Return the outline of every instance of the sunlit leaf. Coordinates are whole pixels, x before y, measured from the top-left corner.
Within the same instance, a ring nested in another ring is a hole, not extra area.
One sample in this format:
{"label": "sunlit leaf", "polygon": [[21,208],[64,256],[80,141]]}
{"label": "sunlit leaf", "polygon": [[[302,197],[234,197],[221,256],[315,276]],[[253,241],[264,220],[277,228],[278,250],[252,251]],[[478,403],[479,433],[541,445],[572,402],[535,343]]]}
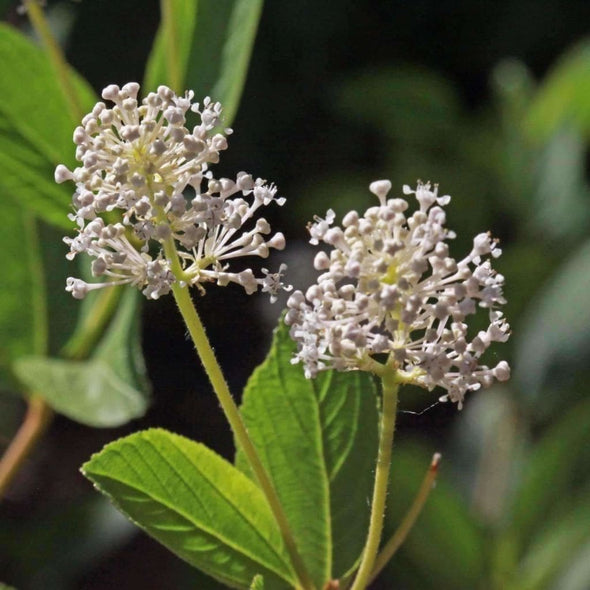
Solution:
{"label": "sunlit leaf", "polygon": [[255,575],[264,575],[266,590],[281,590],[295,584],[280,534],[262,492],[241,472],[203,445],[160,429],[154,429],[137,433],[109,444],[82,467],[83,473],[94,482],[98,489],[110,497],[119,509],[149,534],[183,559],[231,587],[248,589]]}
{"label": "sunlit leaf", "polygon": [[[302,367],[290,363],[295,348],[283,324],[276,332],[271,350],[266,360],[253,374],[246,387],[242,407],[245,423],[277,491],[301,554],[317,586],[321,587],[331,579],[340,577],[356,562],[364,544],[368,521],[368,499],[372,490],[372,478],[376,457],[378,427],[374,384],[367,375],[359,372],[342,373],[328,372],[311,381],[304,378]],[[236,465],[248,472],[245,457],[239,452]]]}

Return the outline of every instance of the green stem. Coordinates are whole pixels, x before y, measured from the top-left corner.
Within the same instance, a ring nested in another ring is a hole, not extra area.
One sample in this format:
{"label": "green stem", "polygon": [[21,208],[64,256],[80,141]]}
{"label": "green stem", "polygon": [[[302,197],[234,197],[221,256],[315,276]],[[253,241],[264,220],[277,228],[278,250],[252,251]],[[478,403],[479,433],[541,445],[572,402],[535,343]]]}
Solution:
{"label": "green stem", "polygon": [[425,504],[434,485],[435,480],[437,476],[441,455],[436,453],[433,457],[429,468],[422,482],[418,492],[410,508],[397,529],[377,557],[372,571],[370,576],[369,583],[373,582],[388,562],[403,543],[415,523]]}
{"label": "green stem", "polygon": [[68,104],[73,119],[77,121],[81,119],[84,114],[78,100],[78,96],[72,82],[72,78],[69,71],[69,67],[66,61],[62,51],[53,34],[49,26],[38,0],[24,0],[30,22],[42,43],[47,53]]}
{"label": "green stem", "polygon": [[[275,518],[291,560],[300,588],[308,590],[314,589],[314,585],[298,551],[287,520],[278,496],[251,440],[238,408],[234,401],[196,309],[191,298],[188,286],[178,281],[171,286],[175,300],[193,341],[196,350],[239,446],[243,451]],[[171,264],[171,269],[176,277],[182,279],[184,275],[172,238],[164,242],[166,256]]]}
{"label": "green stem", "polygon": [[178,93],[182,92],[181,67],[178,46],[179,39],[178,38],[177,24],[174,17],[173,0],[161,0],[160,4],[161,8],[161,13],[163,36],[165,47],[166,62],[167,66],[166,68],[169,79],[169,85],[174,91]]}
{"label": "green stem", "polygon": [[353,584],[350,590],[363,590],[367,587],[375,561],[381,539],[386,503],[386,498],[390,472],[392,449],[395,427],[396,413],[399,385],[399,381],[396,371],[384,371],[382,378],[382,385],[383,397],[379,445],[368,535],[359,569]]}

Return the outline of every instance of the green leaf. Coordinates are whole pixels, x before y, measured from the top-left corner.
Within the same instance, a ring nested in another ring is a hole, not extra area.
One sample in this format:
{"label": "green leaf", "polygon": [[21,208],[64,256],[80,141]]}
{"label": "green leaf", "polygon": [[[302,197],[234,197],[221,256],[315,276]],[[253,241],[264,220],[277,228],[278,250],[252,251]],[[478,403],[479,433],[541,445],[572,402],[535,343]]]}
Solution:
{"label": "green leaf", "polygon": [[[68,104],[47,56],[27,38],[9,26],[0,23],[0,60],[2,64],[0,114],[0,197],[13,199],[21,206],[29,208],[45,220],[60,227],[69,228],[71,224],[67,218],[71,192],[70,187],[56,185],[53,178],[54,169],[60,162],[72,167],[74,163],[74,146],[72,142],[72,132],[76,123],[70,113]],[[95,101],[94,94],[86,82],[72,71],[73,81],[83,108],[90,108]]]}
{"label": "green leaf", "polygon": [[145,77],[146,89],[154,89],[160,84],[171,84],[170,73],[167,66],[166,43],[175,43],[181,68],[182,89],[193,89],[197,98],[209,96],[216,101],[220,101],[224,108],[224,125],[231,125],[237,111],[245,80],[263,4],[262,0],[177,0],[172,4],[177,37],[172,39],[162,24],[158,32],[148,64]]}
{"label": "green leaf", "polygon": [[[169,23],[162,21],[156,34],[153,45],[146,67],[144,78],[144,92],[153,91],[161,84],[172,87],[176,92],[182,92],[185,88],[186,73],[196,22],[199,0],[169,0],[168,5],[172,17]],[[181,79],[177,81],[180,86],[175,88],[174,74],[168,68],[169,52],[177,58],[176,66]]]}
{"label": "green leaf", "polygon": [[280,534],[262,492],[245,476],[230,464],[203,445],[160,429],[153,429],[134,434],[109,444],[82,467],[83,474],[93,481],[99,490],[109,496],[120,510],[149,534],[187,562],[233,588],[248,588],[256,574],[263,574],[267,590],[278,590],[295,584]]}
{"label": "green leaf", "polygon": [[97,347],[92,358],[86,361],[75,361],[37,356],[23,357],[15,362],[14,369],[17,376],[28,389],[44,397],[55,410],[74,420],[95,427],[116,427],[144,414],[148,403],[145,370],[139,347],[137,317],[137,292],[129,288],[123,296],[120,306],[105,335]]}
{"label": "green leaf", "polygon": [[262,576],[258,575],[256,575],[252,581],[250,588],[250,590],[264,590],[264,580]]}
{"label": "green leaf", "polygon": [[[242,407],[242,414],[250,435],[273,482],[284,509],[299,550],[316,585],[321,588],[328,580],[338,578],[348,571],[357,560],[365,540],[368,523],[367,498],[371,496],[373,471],[376,459],[378,422],[374,384],[369,376],[361,372],[340,373],[327,371],[314,380],[305,379],[301,367],[290,363],[295,347],[282,324],[275,333],[273,344],[267,359],[252,375],[245,390]],[[235,463],[247,473],[248,469],[243,454],[239,450]]]}
{"label": "green leaf", "polygon": [[5,226],[0,234],[0,247],[4,256],[3,287],[0,291],[0,332],[2,336],[0,343],[0,384],[5,388],[10,388],[12,380],[10,366],[14,360],[24,355],[44,353],[47,342],[46,314],[44,313],[45,295],[43,287],[44,283],[36,240],[36,227],[32,216],[9,201],[0,200],[0,213]]}
{"label": "green leaf", "polygon": [[525,123],[532,136],[537,139],[545,140],[563,126],[570,126],[589,137],[590,133],[590,104],[588,100],[590,93],[590,41],[586,40],[573,47],[562,56],[549,74],[533,100]]}
{"label": "green leaf", "polygon": [[[224,35],[225,39],[215,80],[215,84],[211,92],[212,98],[221,102],[224,107],[225,121],[227,125],[231,124],[236,115],[246,78],[263,4],[263,0],[234,0]],[[198,81],[198,72],[193,68],[189,73],[188,81],[191,86]],[[220,3],[210,1],[212,5],[216,6]]]}
{"label": "green leaf", "polygon": [[586,399],[569,410],[549,431],[535,447],[523,476],[523,481],[517,492],[512,509],[510,534],[520,539],[520,546],[524,545],[535,535],[535,531],[543,525],[554,507],[559,507],[561,499],[567,495],[590,459],[590,432],[588,428],[590,421],[590,400]]}
{"label": "green leaf", "polygon": [[[537,404],[543,388],[550,379],[554,382],[564,381],[571,375],[572,364],[577,362],[579,366],[587,366],[587,359],[584,355],[590,341],[590,307],[588,303],[588,294],[590,290],[590,241],[586,241],[578,251],[568,258],[549,283],[529,306],[529,311],[520,329],[516,348],[515,377],[518,381],[521,389]],[[553,402],[550,397],[544,396],[543,403]],[[553,403],[562,403],[562,399],[556,398]]]}
{"label": "green leaf", "polygon": [[0,215],[6,225],[0,236],[0,249],[4,252],[3,287],[0,291],[0,333],[4,336],[0,342],[0,384],[6,389],[18,390],[18,385],[13,379],[11,365],[18,358],[29,355],[45,355],[58,352],[74,325],[78,305],[65,291],[66,264],[65,255],[66,250],[55,228],[38,222],[30,211],[17,206],[12,200],[0,199]]}

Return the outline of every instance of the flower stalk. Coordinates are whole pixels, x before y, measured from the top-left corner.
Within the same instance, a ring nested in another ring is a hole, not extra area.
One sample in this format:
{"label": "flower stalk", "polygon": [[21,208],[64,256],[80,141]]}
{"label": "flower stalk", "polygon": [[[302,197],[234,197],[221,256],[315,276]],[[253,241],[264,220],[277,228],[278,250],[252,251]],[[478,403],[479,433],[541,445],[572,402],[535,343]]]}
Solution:
{"label": "flower stalk", "polygon": [[379,443],[368,535],[360,565],[351,590],[363,590],[367,587],[374,565],[381,540],[386,504],[387,490],[390,477],[392,450],[395,428],[399,386],[400,382],[395,370],[386,372],[382,378],[382,405]]}

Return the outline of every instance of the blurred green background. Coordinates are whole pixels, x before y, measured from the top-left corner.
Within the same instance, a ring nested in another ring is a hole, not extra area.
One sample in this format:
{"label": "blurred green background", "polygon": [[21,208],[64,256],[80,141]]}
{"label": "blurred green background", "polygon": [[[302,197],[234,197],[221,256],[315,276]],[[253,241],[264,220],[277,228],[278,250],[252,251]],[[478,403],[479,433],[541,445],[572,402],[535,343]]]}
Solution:
{"label": "blurred green background", "polygon": [[[362,210],[374,200],[366,188],[373,179],[390,178],[396,191],[418,179],[435,181],[454,198],[448,208],[449,226],[458,232],[451,251],[458,256],[467,249],[474,234],[488,229],[502,241],[503,254],[495,266],[506,276],[507,315],[514,332],[509,344],[495,348],[493,355],[510,360],[514,378],[506,385],[472,395],[460,414],[453,405],[432,405],[437,396],[417,390],[402,391],[388,526],[392,531],[411,501],[434,450],[444,453],[440,478],[427,507],[404,547],[373,587],[396,590],[448,589],[587,590],[590,586],[590,405],[587,386],[590,373],[590,196],[588,177],[590,126],[590,3],[586,1],[512,0],[494,2],[418,0],[315,2],[308,0],[267,0],[230,146],[216,171],[230,175],[242,169],[276,182],[288,202],[270,221],[287,234],[290,281],[301,288],[312,280],[305,225],[316,214]],[[118,429],[92,429],[58,416],[0,506],[0,579],[22,590],[219,588],[137,530],[115,513],[78,473],[79,465],[108,441],[148,426],[161,426],[199,440],[231,458],[231,436],[195,359],[171,300],[144,303],[142,342],[154,400],[146,416]],[[140,80],[160,17],[156,0],[85,0],[78,2],[49,2],[49,16],[63,38],[69,60],[98,91],[106,84]],[[250,372],[262,360],[283,301],[270,308],[265,301],[228,289],[212,290],[198,302],[233,391],[240,392]],[[22,419],[23,403],[15,396],[0,396],[0,445],[5,446]],[[4,20],[26,30],[26,21],[5,1]]]}

